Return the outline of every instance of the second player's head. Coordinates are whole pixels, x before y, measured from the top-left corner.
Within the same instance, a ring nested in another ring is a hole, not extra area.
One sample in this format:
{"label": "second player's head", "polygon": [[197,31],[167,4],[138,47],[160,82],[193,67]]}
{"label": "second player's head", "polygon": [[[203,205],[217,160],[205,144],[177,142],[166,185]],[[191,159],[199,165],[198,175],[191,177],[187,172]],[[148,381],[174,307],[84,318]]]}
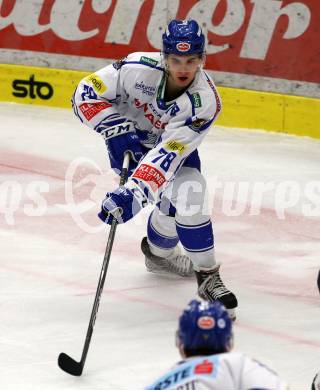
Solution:
{"label": "second player's head", "polygon": [[233,338],[232,331],[232,322],[225,307],[218,301],[211,303],[192,300],[182,314],[179,320],[179,327],[176,336],[176,342],[182,356],[184,357],[210,355],[220,353],[228,352],[232,347]]}
{"label": "second player's head", "polygon": [[199,67],[203,64],[205,56],[205,38],[201,28],[195,20],[188,20],[184,21],[180,20],[172,20],[168,25],[165,32],[162,36],[163,48],[162,50],[165,57],[165,61],[168,72],[172,79],[178,87],[186,87],[193,79]]}

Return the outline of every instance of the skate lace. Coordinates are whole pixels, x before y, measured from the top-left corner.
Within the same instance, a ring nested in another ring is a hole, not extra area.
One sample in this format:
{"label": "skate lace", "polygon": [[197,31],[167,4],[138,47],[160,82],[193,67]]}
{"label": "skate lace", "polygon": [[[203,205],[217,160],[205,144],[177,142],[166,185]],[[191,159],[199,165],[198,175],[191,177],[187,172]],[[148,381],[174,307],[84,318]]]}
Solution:
{"label": "skate lace", "polygon": [[193,273],[193,268],[192,263],[189,258],[189,257],[184,255],[181,255],[177,256],[173,259],[168,260],[170,270],[177,273],[182,274],[189,274]]}
{"label": "skate lace", "polygon": [[216,272],[205,280],[204,285],[204,289],[205,289],[216,298],[218,298],[222,296],[230,293],[230,292],[225,286],[220,278],[219,272]]}

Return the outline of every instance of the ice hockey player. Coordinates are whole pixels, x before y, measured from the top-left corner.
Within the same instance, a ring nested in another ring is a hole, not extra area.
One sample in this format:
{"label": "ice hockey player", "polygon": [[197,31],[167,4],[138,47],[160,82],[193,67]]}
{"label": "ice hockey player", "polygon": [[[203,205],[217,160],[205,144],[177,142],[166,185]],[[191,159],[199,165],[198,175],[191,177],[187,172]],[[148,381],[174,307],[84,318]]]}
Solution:
{"label": "ice hockey player", "polygon": [[158,390],[162,389],[171,390],[256,390],[289,390],[289,386],[272,371],[265,366],[241,353],[235,352],[230,352],[233,346],[232,322],[225,307],[218,301],[212,302],[200,302],[196,300],[192,300],[182,314],[179,320],[178,329],[176,333],[176,343],[183,360],[149,386],[145,390]]}
{"label": "ice hockey player", "polygon": [[[125,151],[131,154],[130,177],[127,183],[106,195],[99,216],[105,223],[110,224],[114,216],[120,224],[127,222],[149,203],[156,205],[148,220],[147,235],[142,241],[141,247],[145,256],[147,269],[156,272],[164,271],[187,275],[194,271],[197,279],[199,296],[208,301],[221,300],[233,316],[237,303],[235,295],[225,287],[220,277],[218,264],[214,254],[214,238],[210,215],[205,206],[206,181],[201,173],[198,148],[221,111],[221,102],[214,83],[203,69],[205,58],[205,38],[196,20],[178,21],[173,19],[168,25],[162,37],[163,43],[163,52],[136,52],[99,70],[80,81],[73,97],[73,110],[82,122],[103,136],[108,150],[111,167],[119,172],[121,168]],[[179,241],[186,253],[180,252]]]}

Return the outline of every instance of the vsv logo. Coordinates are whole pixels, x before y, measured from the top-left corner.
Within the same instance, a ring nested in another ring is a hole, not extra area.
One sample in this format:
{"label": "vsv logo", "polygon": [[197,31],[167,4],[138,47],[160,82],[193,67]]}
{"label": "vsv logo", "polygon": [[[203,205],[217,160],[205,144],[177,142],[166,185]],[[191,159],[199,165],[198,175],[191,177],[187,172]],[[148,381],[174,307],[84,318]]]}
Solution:
{"label": "vsv logo", "polygon": [[12,84],[14,91],[12,94],[17,97],[22,98],[29,96],[32,99],[39,97],[40,99],[47,100],[53,96],[54,92],[53,87],[47,82],[35,81],[34,75],[31,75],[29,80],[24,80],[18,79],[14,80]]}

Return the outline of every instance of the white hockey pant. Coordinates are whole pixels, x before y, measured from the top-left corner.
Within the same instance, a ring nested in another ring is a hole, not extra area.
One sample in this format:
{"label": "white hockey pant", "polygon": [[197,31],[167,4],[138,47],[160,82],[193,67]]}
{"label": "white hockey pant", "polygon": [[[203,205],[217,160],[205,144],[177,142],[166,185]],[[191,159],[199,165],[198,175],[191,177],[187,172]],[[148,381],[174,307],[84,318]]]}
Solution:
{"label": "white hockey pant", "polygon": [[149,217],[148,226],[148,240],[152,253],[158,256],[165,257],[169,257],[176,250],[179,240],[193,264],[195,270],[203,270],[212,269],[216,264],[214,253],[214,239],[210,213],[206,204],[206,181],[200,172],[196,168],[182,167],[174,179],[163,192],[161,197],[160,210],[156,207]]}

